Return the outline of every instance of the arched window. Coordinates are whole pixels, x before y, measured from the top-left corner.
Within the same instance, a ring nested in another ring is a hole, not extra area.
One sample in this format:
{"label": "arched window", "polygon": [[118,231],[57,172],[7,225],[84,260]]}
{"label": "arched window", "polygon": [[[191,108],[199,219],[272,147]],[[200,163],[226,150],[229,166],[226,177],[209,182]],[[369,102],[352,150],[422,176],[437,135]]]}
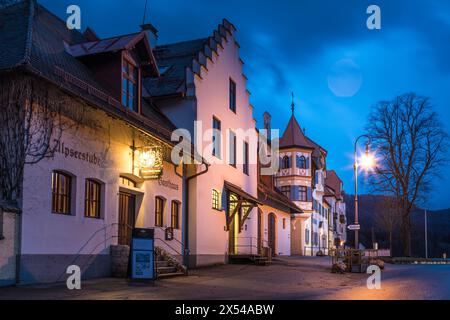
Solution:
{"label": "arched window", "polygon": [[172,201],[171,210],[171,227],[174,229],[178,229],[180,228],[179,217],[180,206],[180,202],[176,201]]}
{"label": "arched window", "polygon": [[301,169],[305,169],[307,168],[307,164],[306,159],[304,156],[298,156],[297,154],[297,168]]}
{"label": "arched window", "polygon": [[155,199],[155,226],[159,227],[163,227],[164,219],[163,220],[164,214],[165,199],[163,197],[157,196]]}
{"label": "arched window", "polygon": [[221,210],[220,205],[220,192],[218,190],[214,189],[212,189],[212,208],[216,210]]}
{"label": "arched window", "polygon": [[72,191],[72,177],[68,174],[64,172],[58,171],[52,171],[52,213],[70,215],[71,213]]}
{"label": "arched window", "polygon": [[286,156],[284,156],[282,160],[282,167],[283,169],[287,169],[291,168],[290,157]]}

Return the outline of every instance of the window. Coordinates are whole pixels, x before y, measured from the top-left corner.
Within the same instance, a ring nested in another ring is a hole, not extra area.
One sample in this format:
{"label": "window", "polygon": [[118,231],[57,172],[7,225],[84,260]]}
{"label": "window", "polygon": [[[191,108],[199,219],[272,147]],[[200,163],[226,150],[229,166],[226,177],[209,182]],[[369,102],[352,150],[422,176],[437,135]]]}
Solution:
{"label": "window", "polygon": [[171,227],[174,229],[179,229],[179,211],[180,203],[177,201],[172,201],[171,212]]}
{"label": "window", "polygon": [[221,210],[220,205],[220,192],[218,190],[214,189],[212,191],[212,208],[216,210]]}
{"label": "window", "polygon": [[120,177],[119,181],[120,183],[121,184],[125,186],[136,188],[136,183],[132,180],[128,178],[121,176]]}
{"label": "window", "polygon": [[305,186],[300,186],[299,189],[299,201],[301,201],[306,202],[307,200],[307,187]]}
{"label": "window", "polygon": [[302,169],[306,169],[307,167],[306,158],[303,156],[298,156],[297,154],[297,168]]}
{"label": "window", "polygon": [[289,186],[282,186],[281,188],[281,192],[288,198],[290,198],[291,187]]}
{"label": "window", "polygon": [[156,197],[155,200],[155,226],[160,227],[164,226],[163,225],[163,219],[164,211],[165,199],[161,197]]}
{"label": "window", "polygon": [[284,156],[282,160],[282,169],[287,169],[291,168],[290,159],[290,157],[286,156]]}
{"label": "window", "polygon": [[213,146],[212,155],[217,157],[218,158],[222,157],[221,156],[221,121],[214,117],[213,118],[213,136],[212,138],[213,142]]}
{"label": "window", "polygon": [[91,179],[87,179],[85,185],[85,217],[94,218],[100,218],[100,211],[101,189],[101,184]]}
{"label": "window", "polygon": [[249,173],[249,144],[246,142],[244,142],[243,145],[244,150],[243,151],[243,172],[248,175]]}
{"label": "window", "polygon": [[62,214],[71,215],[71,191],[72,177],[65,173],[57,171],[52,172],[52,212],[58,214]]}
{"label": "window", "polygon": [[229,140],[230,138],[229,145],[230,154],[229,159],[229,164],[235,167],[236,167],[236,135],[234,132],[230,131]]}
{"label": "window", "polygon": [[309,237],[310,239],[310,233],[308,229],[305,229],[305,244],[309,244],[310,240]]}
{"label": "window", "polygon": [[231,78],[229,81],[229,109],[236,113],[236,84]]}
{"label": "window", "polygon": [[138,96],[137,88],[138,80],[138,69],[132,64],[128,60],[123,60],[122,77],[122,105],[132,110],[137,112],[138,110],[137,96]]}
{"label": "window", "polygon": [[286,220],[287,219],[283,218],[282,223],[283,229],[287,228],[286,227]]}

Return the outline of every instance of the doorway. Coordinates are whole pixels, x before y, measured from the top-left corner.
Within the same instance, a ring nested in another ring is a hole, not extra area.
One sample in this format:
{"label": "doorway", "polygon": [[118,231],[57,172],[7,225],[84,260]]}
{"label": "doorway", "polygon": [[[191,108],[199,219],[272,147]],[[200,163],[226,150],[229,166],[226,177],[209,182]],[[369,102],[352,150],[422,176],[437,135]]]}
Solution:
{"label": "doorway", "polygon": [[[239,226],[240,214],[239,209],[236,210],[238,211],[234,214],[230,223],[229,230],[229,254],[233,255],[237,255],[238,253],[238,239],[237,239],[239,232]],[[230,193],[228,201],[228,210],[229,214],[232,214],[236,209],[238,205],[238,197],[234,194]]]}
{"label": "doorway", "polygon": [[136,196],[132,194],[124,192],[119,192],[119,220],[118,241],[119,245],[131,245],[132,231],[135,226],[135,216],[136,200]]}
{"label": "doorway", "polygon": [[277,255],[276,254],[276,217],[274,213],[270,213],[268,217],[268,244],[271,249],[272,255],[273,256]]}
{"label": "doorway", "polygon": [[263,244],[263,214],[261,210],[262,209],[258,209],[257,220],[258,227],[257,232],[257,243],[258,249],[257,247],[257,252],[260,256],[262,254]]}

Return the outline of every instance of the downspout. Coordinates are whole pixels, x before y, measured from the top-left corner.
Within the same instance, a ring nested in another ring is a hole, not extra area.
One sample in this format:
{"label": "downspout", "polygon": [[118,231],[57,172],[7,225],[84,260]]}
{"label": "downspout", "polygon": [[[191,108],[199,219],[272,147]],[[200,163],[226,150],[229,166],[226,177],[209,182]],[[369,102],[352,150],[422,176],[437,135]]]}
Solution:
{"label": "downspout", "polygon": [[183,261],[183,265],[189,270],[189,258],[190,254],[189,243],[189,182],[195,178],[208,172],[210,165],[202,159],[202,164],[206,165],[204,170],[193,175],[189,177],[187,175],[187,164],[182,163],[183,169],[183,173],[179,174],[177,171],[177,165],[173,164],[175,174],[182,179],[182,188],[183,186],[182,195],[183,206],[182,209],[182,239]]}

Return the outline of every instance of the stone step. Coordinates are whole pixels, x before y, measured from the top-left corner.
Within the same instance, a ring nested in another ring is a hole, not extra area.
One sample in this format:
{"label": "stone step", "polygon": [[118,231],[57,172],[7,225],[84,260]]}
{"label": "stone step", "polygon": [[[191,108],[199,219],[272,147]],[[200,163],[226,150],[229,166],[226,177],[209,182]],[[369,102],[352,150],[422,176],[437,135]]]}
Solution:
{"label": "stone step", "polygon": [[168,266],[166,267],[157,267],[157,271],[156,269],[158,275],[162,274],[171,273],[175,273],[177,272],[177,268],[172,266]]}
{"label": "stone step", "polygon": [[157,267],[158,268],[163,267],[167,267],[169,266],[169,262],[164,260],[158,260],[156,261]]}
{"label": "stone step", "polygon": [[168,273],[158,274],[157,277],[158,279],[169,278],[183,276],[185,276],[186,275],[182,272],[171,272],[173,273]]}

